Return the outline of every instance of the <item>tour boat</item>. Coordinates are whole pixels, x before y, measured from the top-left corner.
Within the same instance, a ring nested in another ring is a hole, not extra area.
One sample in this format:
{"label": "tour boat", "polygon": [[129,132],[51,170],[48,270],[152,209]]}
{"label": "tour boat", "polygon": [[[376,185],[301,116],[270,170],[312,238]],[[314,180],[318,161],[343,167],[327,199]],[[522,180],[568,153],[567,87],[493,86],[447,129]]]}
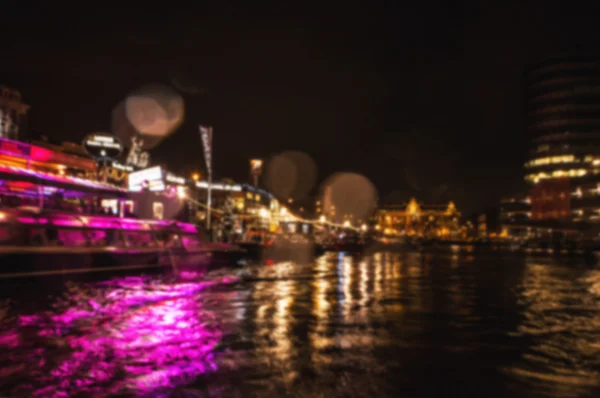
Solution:
{"label": "tour boat", "polygon": [[256,233],[252,230],[243,241],[235,242],[238,246],[245,250],[247,257],[255,259],[273,258],[280,259],[285,259],[294,258],[299,254],[313,256],[318,256],[324,253],[322,245],[319,245],[309,236],[301,234],[280,234]]}
{"label": "tour boat", "polygon": [[[33,276],[166,267],[177,269],[191,268],[201,272],[224,261],[228,263],[236,260],[241,251],[230,246],[201,241],[199,232],[193,224],[163,219],[166,213],[182,219],[173,209],[179,209],[184,201],[167,194],[156,195],[148,190],[136,191],[112,184],[72,175],[90,175],[97,171],[96,163],[92,160],[21,142],[0,138],[0,278]],[[138,172],[137,180],[148,178],[147,173],[158,171],[154,168]],[[164,178],[162,170],[158,170],[160,178]],[[128,177],[131,184],[134,172]],[[134,204],[138,209],[134,217]]]}
{"label": "tour boat", "polygon": [[118,270],[127,270],[163,267],[178,269],[191,269],[203,271],[219,263],[235,261],[240,252],[230,246],[209,244],[200,240],[198,232],[194,225],[180,222],[156,220],[141,220],[108,216],[92,216],[52,211],[41,211],[35,208],[0,209],[0,278],[36,276]]}
{"label": "tour boat", "polygon": [[358,235],[353,233],[346,232],[341,234],[336,238],[326,244],[325,245],[325,250],[328,251],[338,252],[359,253],[363,252],[365,247],[365,242]]}

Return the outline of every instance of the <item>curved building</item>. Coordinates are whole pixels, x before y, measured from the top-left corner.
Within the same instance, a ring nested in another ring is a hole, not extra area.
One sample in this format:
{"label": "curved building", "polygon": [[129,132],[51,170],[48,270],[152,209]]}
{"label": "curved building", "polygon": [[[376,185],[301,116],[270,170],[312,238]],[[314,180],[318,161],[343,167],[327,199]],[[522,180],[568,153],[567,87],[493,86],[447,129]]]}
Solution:
{"label": "curved building", "polygon": [[531,140],[531,146],[526,165],[525,180],[534,186],[531,198],[533,219],[552,219],[561,218],[576,221],[600,221],[600,56],[571,56],[552,59],[539,64],[529,70],[526,74],[526,115],[527,131]]}

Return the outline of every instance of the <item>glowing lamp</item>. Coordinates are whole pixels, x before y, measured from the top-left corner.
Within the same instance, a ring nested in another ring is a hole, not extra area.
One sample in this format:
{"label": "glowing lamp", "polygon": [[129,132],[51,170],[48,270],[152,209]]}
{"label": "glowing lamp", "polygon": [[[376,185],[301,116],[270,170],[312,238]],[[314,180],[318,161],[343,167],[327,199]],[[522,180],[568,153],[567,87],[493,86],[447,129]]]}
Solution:
{"label": "glowing lamp", "polygon": [[249,162],[251,162],[251,168],[253,173],[261,172],[260,171],[261,167],[262,169],[263,161],[260,159],[253,159]]}
{"label": "glowing lamp", "polygon": [[261,218],[265,219],[269,218],[269,211],[267,209],[263,208],[261,208],[258,213]]}
{"label": "glowing lamp", "polygon": [[326,218],[323,214],[322,216],[320,216],[319,220],[321,223],[325,223],[326,222]]}

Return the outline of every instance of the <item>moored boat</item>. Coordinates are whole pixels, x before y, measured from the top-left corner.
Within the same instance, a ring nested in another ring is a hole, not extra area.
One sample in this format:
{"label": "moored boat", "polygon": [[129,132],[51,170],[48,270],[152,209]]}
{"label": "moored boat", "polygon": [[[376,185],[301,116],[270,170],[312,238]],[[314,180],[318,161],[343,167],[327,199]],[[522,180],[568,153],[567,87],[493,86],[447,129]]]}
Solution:
{"label": "moored boat", "polygon": [[117,269],[128,270],[167,267],[205,271],[212,266],[235,261],[241,252],[230,246],[212,245],[201,241],[195,225],[180,222],[157,220],[141,220],[108,216],[90,216],[30,208],[26,209],[0,209],[0,278],[38,276],[62,274],[109,271]]}

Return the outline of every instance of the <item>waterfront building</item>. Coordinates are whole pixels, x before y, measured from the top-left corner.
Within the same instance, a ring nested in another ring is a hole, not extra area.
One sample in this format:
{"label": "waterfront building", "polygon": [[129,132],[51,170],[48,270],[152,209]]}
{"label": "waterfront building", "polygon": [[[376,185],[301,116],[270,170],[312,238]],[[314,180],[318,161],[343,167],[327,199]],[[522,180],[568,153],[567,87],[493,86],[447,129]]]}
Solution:
{"label": "waterfront building", "polygon": [[21,93],[17,90],[0,84],[0,138],[19,139],[20,133],[22,128],[23,122],[29,108],[29,105],[23,103]]}
{"label": "waterfront building", "polygon": [[[212,204],[213,208],[220,209],[224,208],[226,204],[231,203],[232,211],[235,215],[241,229],[247,226],[251,226],[273,230],[278,228],[280,220],[280,206],[278,201],[268,192],[255,186],[247,184],[238,184],[231,182],[212,182],[211,189]],[[206,203],[207,193],[209,183],[206,181],[198,181],[194,183],[196,189],[194,195],[197,201]],[[219,219],[219,213],[215,213],[215,218]],[[199,215],[203,217],[203,210]]]}
{"label": "waterfront building", "polygon": [[600,222],[600,57],[590,56],[573,56],[552,59],[541,63],[526,72],[526,113],[527,131],[532,140],[528,158],[525,164],[525,181],[532,185],[531,196],[531,220],[552,220]]}
{"label": "waterfront building", "polygon": [[457,238],[460,232],[460,220],[461,214],[456,208],[453,202],[443,205],[427,205],[419,202],[414,197],[406,203],[394,205],[386,205],[377,210],[375,215],[376,221],[376,229],[386,235],[395,235],[411,237],[430,238]]}
{"label": "waterfront building", "polygon": [[500,204],[499,221],[501,225],[500,237],[526,237],[531,230],[530,226],[529,226],[531,218],[531,198],[529,193],[516,193],[518,194],[508,195],[502,198],[501,199]]}

